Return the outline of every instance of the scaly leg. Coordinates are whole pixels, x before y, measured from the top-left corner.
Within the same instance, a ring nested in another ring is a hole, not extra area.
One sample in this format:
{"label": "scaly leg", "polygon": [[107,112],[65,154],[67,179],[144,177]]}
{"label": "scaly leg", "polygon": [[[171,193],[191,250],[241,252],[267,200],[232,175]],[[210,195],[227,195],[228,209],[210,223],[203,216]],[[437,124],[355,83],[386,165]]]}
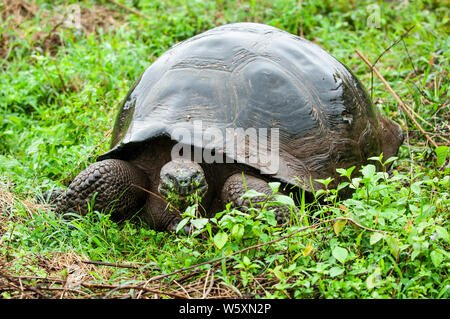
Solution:
{"label": "scaly leg", "polygon": [[[241,198],[242,195],[245,194],[246,190],[243,179],[242,174],[234,174],[227,179],[222,189],[221,198],[224,203],[230,203],[231,201],[233,207],[243,207],[247,209],[251,207],[251,203],[254,208],[261,208],[262,204],[257,204],[261,202],[265,202],[267,198],[263,196],[251,198]],[[267,182],[262,179],[249,175],[245,175],[245,185],[248,190],[253,190],[270,196],[273,192]],[[291,211],[286,205],[271,205],[269,204],[264,207],[268,210],[275,209],[275,216],[278,224],[285,224],[290,218]]]}
{"label": "scaly leg", "polygon": [[73,213],[86,214],[93,197],[95,195],[92,209],[99,211],[111,212],[111,219],[117,221],[123,220],[128,218],[139,211],[144,206],[148,193],[132,185],[137,185],[144,188],[148,188],[149,182],[144,173],[124,160],[108,159],[93,164],[79,174],[68,187],[67,191],[58,196],[55,201],[56,207],[56,211],[62,213],[72,212]]}

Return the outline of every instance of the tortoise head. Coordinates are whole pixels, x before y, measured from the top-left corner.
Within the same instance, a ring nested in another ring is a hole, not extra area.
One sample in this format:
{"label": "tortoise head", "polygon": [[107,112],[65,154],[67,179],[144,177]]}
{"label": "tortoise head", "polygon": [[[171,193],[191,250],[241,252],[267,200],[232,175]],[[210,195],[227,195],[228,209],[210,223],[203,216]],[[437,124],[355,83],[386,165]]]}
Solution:
{"label": "tortoise head", "polygon": [[201,197],[206,193],[208,186],[204,172],[199,164],[187,159],[177,158],[165,164],[160,171],[160,180],[158,188],[160,194],[173,205],[179,209],[182,210],[193,204],[196,196]]}
{"label": "tortoise head", "polygon": [[383,159],[384,161],[391,157],[396,155],[400,146],[402,145],[404,136],[403,135],[403,131],[400,125],[397,123],[388,119],[384,116],[380,114],[379,116],[382,133],[382,138],[381,136],[382,143]]}

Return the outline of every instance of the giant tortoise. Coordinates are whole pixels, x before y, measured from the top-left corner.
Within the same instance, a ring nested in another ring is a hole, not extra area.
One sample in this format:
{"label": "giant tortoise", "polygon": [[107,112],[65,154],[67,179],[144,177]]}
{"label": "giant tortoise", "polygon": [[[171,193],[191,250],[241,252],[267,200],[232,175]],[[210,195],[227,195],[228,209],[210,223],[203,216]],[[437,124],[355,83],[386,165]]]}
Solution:
{"label": "giant tortoise", "polygon": [[[200,200],[205,213],[209,217],[222,210],[227,203],[244,209],[250,205],[249,199],[241,197],[249,188],[269,195],[272,191],[268,182],[279,181],[284,195],[302,189],[307,193],[322,187],[316,180],[331,177],[340,180],[335,169],[366,164],[369,157],[383,154],[387,158],[396,155],[403,138],[401,127],[378,112],[360,82],[349,69],[315,44],[302,38],[270,26],[253,23],[235,23],[214,28],[175,45],[155,61],[142,75],[129,92],[119,110],[113,131],[110,149],[76,177],[65,192],[61,192],[55,201],[57,211],[86,213],[91,202],[96,210],[107,210],[115,220],[122,220],[137,214],[155,230],[174,230],[181,219],[179,211],[185,209],[195,194]],[[283,222],[284,207],[280,204],[273,207],[279,222]],[[168,201],[179,210],[171,209]]]}

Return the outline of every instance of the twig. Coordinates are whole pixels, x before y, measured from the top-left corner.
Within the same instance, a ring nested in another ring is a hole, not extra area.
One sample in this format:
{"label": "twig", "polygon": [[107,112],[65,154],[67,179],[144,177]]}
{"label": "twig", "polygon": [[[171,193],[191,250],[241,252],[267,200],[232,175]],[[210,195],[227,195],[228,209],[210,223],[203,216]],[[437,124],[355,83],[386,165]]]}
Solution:
{"label": "twig", "polygon": [[356,52],[362,59],[374,72],[383,83],[391,94],[393,95],[395,99],[396,99],[403,110],[419,129],[424,135],[429,142],[436,148],[438,147],[438,146],[435,141],[431,139],[428,135],[416,120],[408,109],[408,108],[383,77],[379,72],[361,52],[357,49],[356,48]]}
{"label": "twig", "polygon": [[[408,35],[411,30],[416,26],[414,25],[413,25],[404,33],[400,36],[400,38],[395,41],[384,50],[376,59],[373,63],[374,67],[376,64],[383,55],[387,52],[394,46],[399,43],[402,39]],[[373,100],[373,74],[371,71],[371,96]]]}
{"label": "twig", "polygon": [[[409,61],[414,71],[415,76],[418,76],[418,73],[413,62],[411,58],[408,50],[406,45],[403,40],[402,43]],[[413,81],[413,84],[422,96],[428,100],[434,102],[434,103],[438,103],[438,102],[426,95],[424,91],[418,86]],[[424,122],[431,126],[432,126],[430,123],[425,120],[426,119],[421,118]],[[407,79],[409,77],[408,75]]]}
{"label": "twig", "polygon": [[[17,284],[13,278],[15,277],[8,276],[0,272],[0,277],[2,277],[6,279],[8,281],[15,287],[19,289],[23,294],[24,290],[24,289],[17,286],[22,286],[21,282],[20,284]],[[26,288],[25,286],[25,290],[30,290],[34,292],[43,298],[46,298],[46,296],[40,292],[40,291],[35,288],[31,286],[27,286]]]}
{"label": "twig", "polygon": [[[58,287],[40,286],[36,286],[36,289],[46,290],[55,291],[59,291],[77,293],[87,296],[90,294],[88,294],[76,289],[71,289],[64,287]],[[0,287],[0,291],[12,291],[16,292],[18,289],[10,287]],[[27,287],[23,287],[23,290],[19,290],[23,293],[28,290],[32,290],[32,291],[36,292],[33,287],[29,286],[25,286]],[[49,297],[43,295],[42,294],[43,298],[49,299]],[[19,298],[22,299],[22,296]]]}
{"label": "twig", "polygon": [[166,292],[155,289],[148,288],[140,286],[132,285],[127,285],[119,286],[115,285],[99,284],[81,283],[81,287],[82,286],[86,288],[94,288],[111,289],[116,290],[131,289],[142,290],[160,295],[165,295],[177,298],[186,299],[186,297],[182,295],[171,292]]}
{"label": "twig", "polygon": [[[182,283],[182,282],[186,281],[192,277],[193,277],[197,275],[201,272],[201,270],[197,270],[199,269],[195,270],[182,277],[178,278],[177,281],[178,283]],[[170,282],[165,285],[169,285],[172,283]]]}
{"label": "twig", "polygon": [[185,293],[187,297],[185,298],[189,299],[192,299],[189,294],[184,287],[175,280],[173,280],[174,283],[181,288],[184,293]]}
{"label": "twig", "polygon": [[[203,292],[202,299],[205,299],[206,295],[207,295],[206,288],[208,282],[208,278],[211,272],[211,268],[209,268],[206,275],[204,284],[203,288]],[[209,293],[210,288],[208,291]]]}
{"label": "twig", "polygon": [[[61,284],[64,284],[65,280],[60,279],[56,278],[40,277],[36,276],[7,276],[0,272],[0,276],[11,282],[12,286],[21,291],[30,290],[38,294],[44,298],[48,298],[39,291],[39,289],[46,290],[65,290],[71,292],[75,292],[85,294],[81,291],[73,289],[68,289],[65,287],[58,287],[38,286],[35,288],[28,285],[23,287],[23,289],[19,289],[18,285],[15,281],[15,279],[35,280],[39,280]],[[142,290],[148,292],[154,293],[160,295],[165,295],[176,298],[185,298],[187,297],[171,292],[166,292],[159,290],[140,286],[128,285],[124,285],[122,286],[118,285],[98,284],[81,282],[80,286],[91,289],[93,288],[104,289],[113,289],[113,291],[121,290],[126,289],[131,289]],[[112,293],[111,291],[106,295],[110,295]],[[5,288],[0,288],[1,290]]]}
{"label": "twig", "polygon": [[376,64],[382,56],[394,46],[399,43],[402,39],[408,35],[411,30],[416,26],[414,25],[413,25],[408,29],[394,42],[379,55],[375,60],[373,64],[373,65],[377,65]]}
{"label": "twig", "polygon": [[209,294],[214,284],[214,271],[211,276],[210,284],[205,294],[204,293],[204,298],[206,298]]}
{"label": "twig", "polygon": [[21,279],[22,280],[39,280],[41,281],[55,283],[64,284],[66,281],[62,279],[56,278],[47,277],[33,276],[27,276],[23,275],[21,276],[11,276],[11,278]]}
{"label": "twig", "polygon": [[[97,261],[85,260],[80,261],[86,264],[91,264],[96,265],[107,266],[123,268],[137,269],[141,269],[141,267],[137,266],[124,264],[114,263],[105,262]],[[154,267],[153,269],[155,270],[159,270],[159,268]]]}

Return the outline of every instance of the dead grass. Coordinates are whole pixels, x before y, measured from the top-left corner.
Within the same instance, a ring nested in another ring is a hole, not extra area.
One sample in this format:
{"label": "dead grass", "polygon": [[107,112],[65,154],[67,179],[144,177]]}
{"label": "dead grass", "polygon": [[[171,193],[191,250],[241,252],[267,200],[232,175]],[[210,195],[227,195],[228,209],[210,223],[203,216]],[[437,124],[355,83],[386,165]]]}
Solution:
{"label": "dead grass", "polygon": [[[84,258],[73,253],[54,253],[47,256],[22,257],[19,261],[15,258],[6,261],[4,256],[0,256],[0,293],[8,293],[7,298],[20,299],[33,299],[37,298],[52,299],[74,299],[101,298],[126,299],[130,298],[139,299],[171,298],[184,299],[219,299],[246,298],[251,296],[243,295],[238,291],[244,287],[230,287],[220,278],[215,278],[215,274],[221,265],[214,267],[207,271],[196,271],[168,280],[153,279],[156,277],[138,281],[138,276],[111,280],[112,268],[107,266],[96,266],[88,264]],[[255,279],[254,291],[263,297],[266,290],[270,290],[277,282],[260,277]],[[26,268],[40,268],[40,273],[45,272],[45,275],[27,274]],[[234,270],[231,262],[229,266],[231,275],[235,275],[239,272]],[[15,272],[18,262],[24,266],[20,272]]]}
{"label": "dead grass", "polygon": [[[92,261],[88,257],[72,252],[65,252],[29,253],[9,247],[9,240],[0,240],[0,298],[27,299],[43,298],[47,299],[94,298],[190,298],[236,298],[243,297],[237,288],[226,285],[222,279],[215,278],[214,274],[222,267],[221,263],[213,263],[211,268],[207,271],[198,269],[182,271],[170,276],[162,276],[158,267],[148,267],[148,265],[122,264]],[[0,238],[7,235],[9,224],[24,223],[35,215],[50,210],[48,206],[37,203],[31,199],[21,199],[11,192],[8,185],[0,185]],[[234,269],[234,262],[228,262],[227,266],[228,272],[238,274],[238,270]],[[14,213],[18,210],[26,212],[26,216],[20,216]],[[117,276],[118,268],[127,269],[122,275]],[[261,282],[265,282],[265,278],[260,278]],[[255,287],[260,293],[264,291]]]}
{"label": "dead grass", "polygon": [[51,209],[48,206],[38,203],[32,199],[29,198],[21,199],[9,191],[9,185],[8,182],[5,186],[0,184],[0,237],[4,232],[4,226],[7,220],[13,221],[17,221],[17,217],[12,214],[12,211],[15,206],[21,206],[27,214],[27,217],[31,217],[33,213],[37,213],[40,211],[47,210]]}
{"label": "dead grass", "polygon": [[[167,297],[181,299],[201,298],[205,299],[244,298],[249,296],[243,295],[238,291],[243,287],[231,287],[225,284],[222,279],[215,278],[214,273],[219,270],[220,265],[207,271],[194,271],[182,276],[165,281],[151,277],[143,280],[136,279],[142,274],[143,270],[136,267],[135,276],[122,277],[111,280],[114,267],[108,266],[91,264],[85,257],[72,253],[55,252],[44,255],[37,255],[17,257],[0,255],[0,293],[7,293],[7,298],[20,299],[33,299],[37,298],[56,299],[111,298],[115,299],[131,298],[142,299]],[[277,283],[270,282],[265,278],[255,278],[255,293],[263,295],[265,290],[263,284],[267,289]],[[230,274],[237,273],[230,262],[229,267]],[[123,267],[127,265],[116,265],[115,267]]]}

